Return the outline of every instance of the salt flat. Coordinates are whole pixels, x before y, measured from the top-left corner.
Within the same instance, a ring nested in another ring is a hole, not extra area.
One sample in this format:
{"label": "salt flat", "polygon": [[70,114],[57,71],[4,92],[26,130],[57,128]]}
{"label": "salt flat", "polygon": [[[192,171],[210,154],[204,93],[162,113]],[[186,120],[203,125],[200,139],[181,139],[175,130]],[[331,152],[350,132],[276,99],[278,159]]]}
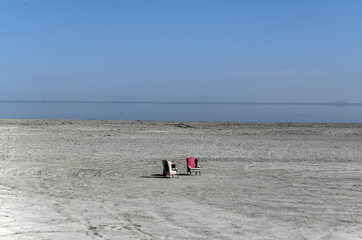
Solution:
{"label": "salt flat", "polygon": [[[194,122],[103,121],[59,120],[0,120],[0,239],[229,239],[307,239],[330,240],[362,239],[362,124],[217,123]],[[177,178],[169,179],[162,178],[162,159],[175,161],[182,174]],[[198,156],[202,170],[202,176],[186,176],[185,158],[189,156]]]}

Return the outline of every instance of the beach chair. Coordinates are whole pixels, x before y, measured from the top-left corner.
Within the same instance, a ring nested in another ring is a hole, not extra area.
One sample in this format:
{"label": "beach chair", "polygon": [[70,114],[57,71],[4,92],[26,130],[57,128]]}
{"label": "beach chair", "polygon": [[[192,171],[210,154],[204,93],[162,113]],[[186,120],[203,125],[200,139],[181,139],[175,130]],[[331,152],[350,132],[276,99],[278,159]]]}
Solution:
{"label": "beach chair", "polygon": [[162,160],[163,166],[163,175],[166,177],[174,177],[179,175],[179,171],[176,167],[176,163],[170,162],[172,161]]}
{"label": "beach chair", "polygon": [[201,168],[198,164],[198,160],[197,158],[189,157],[190,158],[186,158],[187,170],[187,174],[190,174],[190,176],[192,172],[195,172],[195,174],[199,173],[200,176],[201,174]]}

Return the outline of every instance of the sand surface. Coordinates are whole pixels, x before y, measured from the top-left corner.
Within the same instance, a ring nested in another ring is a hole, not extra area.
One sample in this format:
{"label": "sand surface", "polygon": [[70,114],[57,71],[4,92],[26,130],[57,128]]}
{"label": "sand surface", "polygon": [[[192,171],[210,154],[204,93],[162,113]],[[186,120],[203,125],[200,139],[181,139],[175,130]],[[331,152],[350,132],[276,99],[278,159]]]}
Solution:
{"label": "sand surface", "polygon": [[[56,239],[257,239],[330,240],[362,239],[362,124],[302,124],[222,123],[124,121],[14,120],[0,120],[0,239]],[[162,178],[162,159],[175,161],[181,173],[178,178],[168,179]],[[202,170],[202,176],[187,176],[185,160],[188,156],[198,156]]]}

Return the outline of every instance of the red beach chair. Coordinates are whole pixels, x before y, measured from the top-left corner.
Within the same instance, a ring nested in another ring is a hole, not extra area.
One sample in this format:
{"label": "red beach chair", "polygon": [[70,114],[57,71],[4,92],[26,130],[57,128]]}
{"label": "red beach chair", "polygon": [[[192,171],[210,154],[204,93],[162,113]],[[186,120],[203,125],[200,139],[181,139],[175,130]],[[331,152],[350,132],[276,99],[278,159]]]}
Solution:
{"label": "red beach chair", "polygon": [[179,171],[176,167],[176,163],[170,162],[172,161],[162,160],[163,166],[163,176],[168,177],[172,177],[177,176],[179,175]]}
{"label": "red beach chair", "polygon": [[187,170],[187,174],[190,174],[190,176],[192,172],[195,172],[195,174],[199,173],[200,176],[201,174],[201,169],[199,165],[198,164],[198,160],[197,158],[189,157],[190,158],[186,158]]}

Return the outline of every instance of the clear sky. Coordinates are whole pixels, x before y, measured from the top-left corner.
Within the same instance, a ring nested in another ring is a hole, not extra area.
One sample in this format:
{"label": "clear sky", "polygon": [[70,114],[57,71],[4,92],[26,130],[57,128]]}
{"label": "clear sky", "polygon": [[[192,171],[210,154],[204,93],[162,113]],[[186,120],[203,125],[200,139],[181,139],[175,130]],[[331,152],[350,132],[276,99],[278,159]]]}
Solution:
{"label": "clear sky", "polygon": [[58,1],[37,0],[1,0],[0,8],[0,100],[64,100],[119,101],[184,101],[325,102],[344,101],[362,103],[362,1],[358,0],[215,0],[65,0]]}

